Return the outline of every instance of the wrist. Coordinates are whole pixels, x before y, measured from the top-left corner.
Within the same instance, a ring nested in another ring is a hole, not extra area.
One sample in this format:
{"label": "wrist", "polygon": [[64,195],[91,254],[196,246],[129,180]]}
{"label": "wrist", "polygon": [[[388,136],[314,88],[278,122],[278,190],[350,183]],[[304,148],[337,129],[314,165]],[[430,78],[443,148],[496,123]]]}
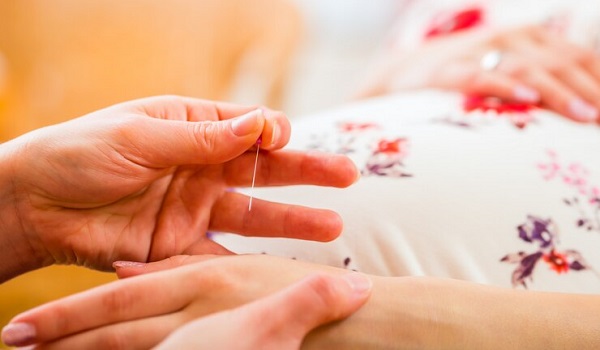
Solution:
{"label": "wrist", "polygon": [[440,305],[427,289],[427,278],[400,277],[381,277],[371,276],[373,281],[373,291],[371,297],[365,305],[347,319],[318,329],[310,333],[303,344],[303,349],[340,348],[383,349],[396,349],[401,348],[420,349],[443,348],[452,343],[441,344],[445,326],[440,327],[436,314]]}
{"label": "wrist", "polygon": [[21,214],[19,209],[20,205],[19,192],[17,188],[18,178],[16,149],[18,149],[14,140],[0,145],[0,253],[3,257],[0,266],[0,283],[24,273],[38,268],[44,265],[41,256],[28,239],[23,223]]}
{"label": "wrist", "polygon": [[394,278],[374,278],[373,294],[367,304],[344,322],[340,322],[313,332],[305,345],[309,348],[320,348],[324,343],[333,348],[387,349],[403,348],[422,349],[494,349],[517,348],[521,349],[554,348],[598,348],[600,344],[597,335],[600,318],[600,298],[596,295],[580,295],[527,291],[489,286],[457,280],[422,277],[398,277]]}

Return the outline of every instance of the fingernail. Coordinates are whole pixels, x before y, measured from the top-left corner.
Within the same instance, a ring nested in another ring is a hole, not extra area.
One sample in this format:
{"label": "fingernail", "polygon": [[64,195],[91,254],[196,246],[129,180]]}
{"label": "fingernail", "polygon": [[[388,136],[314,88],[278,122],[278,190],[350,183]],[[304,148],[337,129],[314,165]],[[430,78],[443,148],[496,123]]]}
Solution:
{"label": "fingernail", "polygon": [[36,335],[36,331],[32,324],[25,323],[13,323],[9,324],[2,329],[2,340],[6,345],[13,346],[27,345],[35,339]]}
{"label": "fingernail", "polygon": [[247,113],[232,120],[232,129],[235,135],[240,136],[244,136],[250,134],[258,129],[258,120],[259,116],[262,117],[263,113],[261,109],[258,109]]}
{"label": "fingernail", "polygon": [[597,121],[599,110],[580,99],[574,99],[569,106],[570,111],[580,119],[584,121]]}
{"label": "fingernail", "polygon": [[276,121],[274,121],[274,123],[272,133],[271,146],[275,145],[280,135],[280,128]]}
{"label": "fingernail", "polygon": [[348,284],[351,288],[355,295],[359,296],[363,296],[369,293],[372,287],[372,281],[366,275],[358,273],[351,273],[341,276]]}
{"label": "fingernail", "polygon": [[521,85],[518,85],[514,90],[514,95],[515,99],[522,101],[531,102],[538,102],[540,99],[540,94],[535,90],[525,86]]}
{"label": "fingernail", "polygon": [[113,268],[117,268],[136,267],[142,267],[146,265],[146,264],[141,262],[127,261],[116,261],[112,263]]}

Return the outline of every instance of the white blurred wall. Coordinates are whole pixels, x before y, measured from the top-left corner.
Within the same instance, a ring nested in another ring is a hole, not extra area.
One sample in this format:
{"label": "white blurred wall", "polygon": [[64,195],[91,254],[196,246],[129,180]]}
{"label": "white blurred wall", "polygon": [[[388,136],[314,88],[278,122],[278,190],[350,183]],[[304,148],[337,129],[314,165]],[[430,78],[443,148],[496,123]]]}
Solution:
{"label": "white blurred wall", "polygon": [[283,108],[291,118],[338,105],[348,100],[367,64],[381,43],[392,24],[401,0],[294,0],[305,19],[305,35],[296,55],[293,65],[291,78],[286,89]]}

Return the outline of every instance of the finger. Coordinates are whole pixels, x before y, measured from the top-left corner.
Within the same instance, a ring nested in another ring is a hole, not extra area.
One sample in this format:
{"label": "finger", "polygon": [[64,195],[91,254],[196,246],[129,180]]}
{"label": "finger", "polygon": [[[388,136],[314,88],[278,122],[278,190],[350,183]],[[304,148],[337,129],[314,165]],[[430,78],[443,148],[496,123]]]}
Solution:
{"label": "finger", "polygon": [[489,72],[478,69],[476,73],[476,77],[472,79],[465,89],[469,93],[473,93],[484,96],[492,96],[507,100],[514,100],[531,104],[537,104],[540,100],[540,95],[538,91],[501,72]]}
{"label": "finger", "polygon": [[[194,181],[189,181],[186,185],[186,190],[164,199],[163,204],[165,211],[161,212],[153,239],[149,260],[154,261],[163,259],[176,254],[227,254],[226,250],[212,241],[204,239],[199,235],[207,229],[204,219],[210,216],[213,221],[208,229],[256,236],[287,237],[321,241],[329,241],[340,235],[342,228],[341,218],[334,212],[297,206],[272,204],[266,206],[261,201],[258,210],[253,210],[254,215],[248,216],[248,198],[244,196],[222,195],[222,191],[215,188],[205,190],[200,197],[197,188],[205,188],[203,175],[199,174]],[[351,159],[340,155],[326,155],[316,152],[281,152],[263,153],[259,160],[256,182],[257,186],[307,184],[343,187],[350,185],[358,178],[358,172]],[[251,185],[255,155],[248,154],[226,165],[225,176],[229,186]],[[184,217],[179,214],[184,210],[192,214]],[[207,213],[207,201],[213,208]],[[273,219],[273,228],[268,227]],[[179,203],[186,203],[185,208]]]}
{"label": "finger", "polygon": [[[305,335],[311,330],[319,326],[348,316],[365,303],[371,293],[372,283],[365,275],[349,274],[339,277],[323,274],[317,274],[308,277],[277,293],[233,310],[218,313],[189,323],[175,332],[159,345],[158,349],[180,348],[184,344],[193,344],[193,348],[208,348],[212,347],[250,349],[261,348],[298,349]],[[239,334],[242,338],[236,339],[231,337],[232,333]],[[202,333],[203,337],[195,336]]]}
{"label": "finger", "polygon": [[524,80],[539,91],[542,97],[542,102],[551,109],[575,121],[588,123],[596,120],[599,112],[584,101],[570,88],[543,69],[533,68],[525,75]]}
{"label": "finger", "polygon": [[50,342],[36,345],[35,350],[41,350],[84,349],[150,349],[159,343],[164,339],[174,330],[184,324],[186,320],[173,314],[162,316],[145,318],[131,321],[123,322],[92,329]]}
{"label": "finger", "polygon": [[544,41],[553,48],[554,52],[560,55],[563,69],[560,69],[556,72],[558,77],[563,79],[570,86],[587,102],[597,108],[600,108],[600,58],[590,49],[577,45],[559,37],[555,38],[544,32]]}
{"label": "finger", "polygon": [[[598,117],[598,110],[588,102],[597,100],[600,87],[593,77],[580,66],[573,52],[577,50],[574,45],[565,45],[566,41],[555,36],[550,39],[550,34],[538,28],[535,32],[536,41],[526,41],[520,40],[515,43],[521,55],[519,62],[514,60],[513,72],[515,71],[526,79],[530,79],[538,84],[551,84],[545,85],[546,91],[559,95],[543,94],[543,102],[549,107],[573,120],[581,122],[594,122]],[[503,62],[502,70],[506,70],[509,62]],[[521,65],[517,70],[514,67]]]}
{"label": "finger", "polygon": [[539,34],[541,41],[554,48],[556,53],[560,53],[562,59],[568,59],[574,62],[576,62],[588,72],[591,74],[595,81],[600,82],[600,56],[592,50],[590,48],[575,44],[564,38],[555,35],[547,31],[543,31]]}
{"label": "finger", "polygon": [[[222,102],[216,102],[188,97],[174,96],[158,96],[127,102],[136,107],[138,113],[160,119],[164,119],[196,122],[207,121],[215,121],[232,119],[258,109],[262,110],[267,121],[264,130],[265,131],[263,149],[276,149],[281,148],[287,144],[290,134],[290,126],[289,121],[284,113],[267,108],[259,105],[245,106]],[[278,133],[272,133],[276,124]]]}
{"label": "finger", "polygon": [[[178,270],[180,274],[178,279],[169,271],[111,283],[59,300],[38,307],[16,316],[2,331],[2,340],[9,346],[22,346],[51,341],[69,335],[108,324],[173,312],[185,306],[199,291],[189,288],[190,278],[196,281],[201,278],[200,285],[210,285],[210,276],[203,274],[196,274],[187,276],[191,271]],[[156,282],[155,278],[162,279],[161,288],[156,288]]]}
{"label": "finger", "polygon": [[[354,163],[348,157],[341,155],[328,154],[317,152],[279,151],[279,152],[261,153],[258,158],[255,185],[260,186],[301,185],[300,184],[339,187],[348,187],[359,179],[359,173]],[[252,182],[255,154],[249,153],[225,165],[225,174],[228,185],[235,187],[249,186]]]}
{"label": "finger", "polygon": [[483,70],[473,57],[468,57],[463,61],[454,63],[451,69],[449,68],[442,71],[436,79],[438,87],[451,89],[457,87],[462,91],[469,94],[475,94],[485,96],[492,96],[507,100],[514,100],[531,104],[537,104],[540,99],[540,95],[538,91],[514,78],[506,74],[499,71],[491,71]]}
{"label": "finger", "polygon": [[598,107],[600,107],[600,81],[596,81],[591,77],[589,73],[578,67],[571,67],[569,69],[562,71],[557,74],[558,78],[568,86],[588,105],[587,109],[592,121],[597,121],[598,117]]}
{"label": "finger", "polygon": [[213,259],[219,257],[219,256],[203,254],[204,255],[179,255],[170,257],[156,262],[144,263],[125,261],[118,261],[113,263],[117,276],[121,279],[149,273],[172,269],[178,267],[204,261]]}
{"label": "finger", "polygon": [[123,157],[144,167],[161,168],[187,164],[215,164],[225,162],[243,153],[256,143],[262,132],[265,124],[265,118],[261,110],[254,110],[244,115],[225,121],[205,122],[190,122],[145,118],[136,119],[131,123],[120,129],[116,129],[113,142]]}
{"label": "finger", "polygon": [[[301,206],[269,202],[254,198],[252,210],[248,210],[249,198],[241,193],[228,193],[215,203],[209,229],[222,232],[230,232],[248,236],[273,237],[284,237],[320,241],[330,241],[338,237],[343,228],[343,222],[340,216],[335,212],[330,210],[309,208]],[[200,252],[192,252],[188,250],[187,254],[197,254]]]}

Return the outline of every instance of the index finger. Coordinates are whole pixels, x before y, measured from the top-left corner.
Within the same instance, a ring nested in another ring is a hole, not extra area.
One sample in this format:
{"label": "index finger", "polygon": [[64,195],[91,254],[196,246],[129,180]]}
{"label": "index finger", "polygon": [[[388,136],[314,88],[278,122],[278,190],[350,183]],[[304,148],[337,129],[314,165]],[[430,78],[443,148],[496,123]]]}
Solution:
{"label": "index finger", "polygon": [[[262,153],[258,156],[255,184],[259,186],[311,185],[337,187],[341,188],[349,186],[356,182],[359,177],[359,173],[353,161],[345,155],[331,154],[314,151],[305,152],[301,151],[279,151]],[[249,186],[252,182],[255,154],[247,153],[226,164],[224,174],[228,185],[234,187]]]}
{"label": "index finger", "polygon": [[263,131],[263,143],[260,148],[267,149],[279,149],[286,145],[289,140],[291,132],[291,127],[288,119],[283,112],[273,110],[264,106],[258,105],[240,105],[229,103],[212,101],[190,97],[174,96],[154,96],[125,103],[130,103],[140,111],[154,118],[165,119],[191,121],[215,121],[232,119],[260,108],[263,111],[266,121]]}
{"label": "index finger", "polygon": [[[167,271],[114,282],[37,307],[15,317],[10,322],[2,331],[2,339],[7,346],[24,346],[52,341],[72,334],[110,324],[146,317],[174,312],[182,308],[198,293],[197,289],[189,288],[190,278],[181,278],[181,274],[187,273],[181,269],[177,272]],[[204,283],[210,283],[210,274],[196,274],[193,280],[204,279]],[[156,288],[159,281],[160,288]]]}

